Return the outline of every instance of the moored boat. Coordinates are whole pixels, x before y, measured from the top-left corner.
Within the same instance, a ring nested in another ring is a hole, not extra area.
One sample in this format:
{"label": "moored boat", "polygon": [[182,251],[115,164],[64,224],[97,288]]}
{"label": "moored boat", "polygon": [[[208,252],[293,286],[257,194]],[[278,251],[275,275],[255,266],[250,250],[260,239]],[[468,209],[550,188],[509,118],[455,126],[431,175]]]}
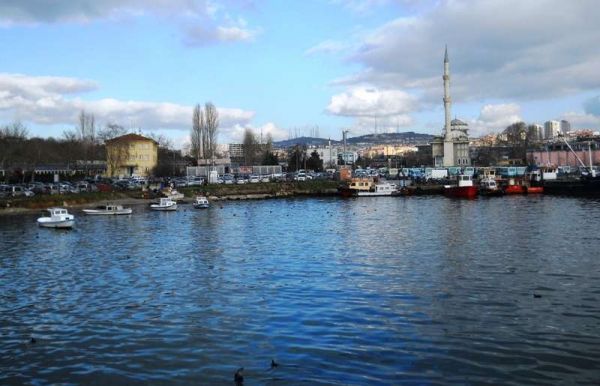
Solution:
{"label": "moored boat", "polygon": [[177,209],[177,203],[169,198],[161,197],[159,203],[151,204],[150,207],[152,210],[161,211],[176,211]]}
{"label": "moored boat", "polygon": [[381,196],[391,196],[398,191],[397,185],[386,182],[375,183],[369,190],[358,190],[356,194],[358,197]]}
{"label": "moored boat", "polygon": [[338,187],[338,191],[341,196],[346,197],[352,197],[357,196],[359,191],[369,191],[374,188],[375,183],[372,178],[353,178],[342,186]]}
{"label": "moored boat", "polygon": [[49,208],[48,211],[51,215],[48,217],[41,217],[37,219],[38,225],[42,227],[53,228],[70,228],[74,227],[75,219],[74,215],[69,214],[67,210],[63,208]]}
{"label": "moored boat", "polygon": [[478,193],[478,187],[473,185],[472,177],[469,175],[457,175],[457,185],[444,185],[444,193],[447,197],[460,198],[475,198]]}
{"label": "moored boat", "polygon": [[500,196],[504,194],[503,190],[499,188],[495,179],[490,177],[485,177],[479,181],[479,194],[483,196]]}
{"label": "moored boat", "polygon": [[199,209],[205,209],[209,208],[210,205],[208,199],[204,196],[197,196],[193,204],[194,208]]}
{"label": "moored boat", "polygon": [[132,208],[125,208],[121,205],[116,204],[112,204],[108,204],[99,206],[93,209],[83,209],[83,213],[90,215],[127,215],[132,213]]}
{"label": "moored boat", "polygon": [[526,189],[527,194],[540,194],[544,193],[544,189],[543,186],[527,186]]}

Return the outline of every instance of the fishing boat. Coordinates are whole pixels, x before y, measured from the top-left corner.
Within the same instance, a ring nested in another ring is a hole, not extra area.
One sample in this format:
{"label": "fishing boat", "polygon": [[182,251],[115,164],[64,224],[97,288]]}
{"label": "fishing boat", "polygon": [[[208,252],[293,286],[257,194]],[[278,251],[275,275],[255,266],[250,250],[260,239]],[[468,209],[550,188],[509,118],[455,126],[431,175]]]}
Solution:
{"label": "fishing boat", "polygon": [[508,183],[504,188],[504,193],[508,195],[521,194],[526,194],[527,192],[526,186],[523,185],[521,181],[517,182],[514,178],[509,178]]}
{"label": "fishing boat", "polygon": [[483,196],[500,196],[504,194],[503,190],[499,188],[495,179],[490,177],[485,177],[480,180],[479,185],[479,194]]}
{"label": "fishing boat", "polygon": [[469,175],[462,174],[457,176],[457,185],[444,185],[444,193],[447,197],[460,198],[475,198],[478,193],[478,187],[473,184],[472,177]]}
{"label": "fishing boat", "polygon": [[74,215],[69,214],[67,210],[63,208],[50,208],[46,210],[50,213],[50,217],[41,217],[37,219],[38,225],[42,227],[53,228],[73,228],[75,221]]}
{"label": "fishing boat", "polygon": [[150,207],[152,210],[161,211],[176,211],[177,209],[177,202],[172,200],[169,198],[161,197],[159,203],[151,204]]}
{"label": "fishing boat", "polygon": [[194,208],[199,209],[205,209],[209,208],[210,205],[208,199],[204,196],[196,196],[195,200],[193,204]]}
{"label": "fishing boat", "polygon": [[83,213],[90,215],[127,215],[132,213],[132,208],[125,208],[121,205],[107,203],[109,204],[98,206],[93,209],[83,209]]}
{"label": "fishing boat", "polygon": [[375,183],[369,190],[358,190],[355,194],[359,197],[387,196],[391,196],[398,191],[397,185],[386,182]]}
{"label": "fishing boat", "polygon": [[374,188],[375,182],[372,178],[352,178],[348,183],[338,187],[338,192],[341,196],[346,197],[353,197],[357,196],[359,191],[369,191]]}

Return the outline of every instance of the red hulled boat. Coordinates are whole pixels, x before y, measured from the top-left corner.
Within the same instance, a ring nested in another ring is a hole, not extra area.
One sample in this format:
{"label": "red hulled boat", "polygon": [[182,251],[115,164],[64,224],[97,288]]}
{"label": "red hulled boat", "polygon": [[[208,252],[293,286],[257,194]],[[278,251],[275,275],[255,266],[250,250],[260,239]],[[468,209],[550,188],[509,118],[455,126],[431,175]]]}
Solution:
{"label": "red hulled boat", "polygon": [[450,185],[444,186],[444,193],[447,197],[462,198],[475,198],[478,193],[478,187],[473,185],[472,177],[468,175],[457,175],[458,181],[458,185]]}

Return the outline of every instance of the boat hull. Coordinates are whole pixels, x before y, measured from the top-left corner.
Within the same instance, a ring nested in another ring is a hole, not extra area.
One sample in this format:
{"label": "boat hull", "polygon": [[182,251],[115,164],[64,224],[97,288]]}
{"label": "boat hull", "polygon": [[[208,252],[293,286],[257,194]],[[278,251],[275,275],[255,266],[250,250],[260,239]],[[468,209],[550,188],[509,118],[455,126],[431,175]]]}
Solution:
{"label": "boat hull", "polygon": [[45,220],[41,218],[37,220],[39,226],[42,227],[48,228],[67,229],[73,228],[75,221],[73,220],[63,220],[61,221]]}
{"label": "boat hull", "polygon": [[576,180],[562,180],[546,181],[543,186],[545,194],[565,195],[574,196],[583,196],[600,197],[600,178],[588,179],[582,179]]}
{"label": "boat hull", "polygon": [[392,196],[394,192],[390,191],[384,192],[378,192],[362,191],[358,191],[355,195],[359,197],[368,197],[387,196]]}
{"label": "boat hull", "polygon": [[544,193],[544,188],[540,186],[534,186],[536,187],[531,186],[529,187],[527,187],[527,194],[540,194]]}
{"label": "boat hull", "polygon": [[163,206],[153,204],[153,205],[150,206],[151,209],[157,211],[176,211],[177,209],[177,205]]}
{"label": "boat hull", "polygon": [[478,187],[474,186],[449,186],[444,188],[444,195],[448,197],[457,198],[469,198],[469,199],[477,197],[478,193]]}
{"label": "boat hull", "polygon": [[195,209],[207,209],[209,208],[209,204],[195,204],[193,205]]}
{"label": "boat hull", "polygon": [[109,211],[90,209],[84,209],[83,212],[88,215],[127,215],[132,213],[132,209],[125,209],[119,210]]}
{"label": "boat hull", "polygon": [[505,194],[523,194],[527,193],[527,191],[525,187],[521,185],[508,185],[504,190]]}

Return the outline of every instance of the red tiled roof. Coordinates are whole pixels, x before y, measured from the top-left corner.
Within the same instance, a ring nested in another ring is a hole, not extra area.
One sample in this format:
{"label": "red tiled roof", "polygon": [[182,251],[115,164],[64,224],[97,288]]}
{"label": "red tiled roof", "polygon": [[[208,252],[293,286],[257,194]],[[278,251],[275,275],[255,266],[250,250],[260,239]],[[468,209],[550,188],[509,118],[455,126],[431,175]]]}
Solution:
{"label": "red tiled roof", "polygon": [[139,135],[137,134],[132,133],[114,138],[104,141],[108,143],[112,142],[125,141],[127,142],[132,141],[151,141],[156,144],[158,143],[154,140],[150,138]]}

